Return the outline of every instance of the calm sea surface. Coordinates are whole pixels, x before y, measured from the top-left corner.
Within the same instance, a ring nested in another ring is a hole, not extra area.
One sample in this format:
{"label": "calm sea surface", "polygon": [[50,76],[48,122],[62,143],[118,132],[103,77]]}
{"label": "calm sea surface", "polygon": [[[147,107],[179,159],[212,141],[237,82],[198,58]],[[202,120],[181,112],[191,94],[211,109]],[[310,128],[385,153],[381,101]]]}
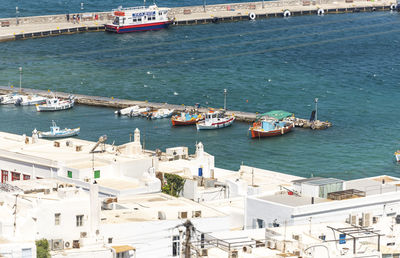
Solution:
{"label": "calm sea surface", "polygon": [[[386,12],[317,16],[307,16],[191,26],[172,27],[168,30],[121,35],[102,33],[89,33],[1,43],[0,48],[0,85],[19,85],[19,66],[23,67],[23,87],[120,98],[191,105],[198,102],[203,106],[223,107],[223,88],[228,89],[228,109],[258,112],[281,109],[293,112],[299,117],[308,118],[314,106],[314,98],[318,98],[318,119],[331,121],[334,126],[328,130],[318,131],[296,128],[293,132],[282,137],[258,140],[250,140],[246,123],[235,123],[232,127],[219,130],[197,132],[194,127],[172,128],[169,120],[150,121],[138,118],[115,117],[112,109],[78,106],[69,111],[53,113],[38,113],[31,107],[20,108],[9,106],[0,106],[0,131],[30,134],[34,128],[46,130],[54,119],[62,127],[81,126],[81,139],[95,140],[103,134],[107,134],[109,143],[121,144],[129,140],[129,134],[136,128],[140,129],[147,149],[188,146],[193,153],[195,142],[204,142],[206,151],[216,156],[216,166],[236,170],[242,162],[247,165],[303,176],[323,176],[347,179],[384,174],[400,176],[400,166],[393,161],[393,154],[400,146],[400,122],[398,113],[400,96],[400,60],[398,53],[400,38],[400,14]],[[30,2],[28,14],[55,13],[71,2],[79,6],[79,1],[38,1],[37,5]],[[112,7],[111,0],[100,6],[93,0],[93,8],[108,9]],[[43,6],[50,5],[45,11],[38,7]],[[175,5],[186,5],[184,0]]]}

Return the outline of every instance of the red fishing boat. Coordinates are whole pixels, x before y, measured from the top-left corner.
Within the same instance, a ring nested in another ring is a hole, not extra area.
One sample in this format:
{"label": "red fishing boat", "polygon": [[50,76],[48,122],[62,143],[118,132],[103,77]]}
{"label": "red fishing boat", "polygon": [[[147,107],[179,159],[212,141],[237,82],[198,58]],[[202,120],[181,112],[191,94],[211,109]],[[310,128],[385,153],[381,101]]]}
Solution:
{"label": "red fishing boat", "polygon": [[190,114],[182,111],[180,115],[176,115],[171,118],[172,125],[175,126],[196,125],[195,124],[198,122],[204,119],[204,116],[201,114]]}

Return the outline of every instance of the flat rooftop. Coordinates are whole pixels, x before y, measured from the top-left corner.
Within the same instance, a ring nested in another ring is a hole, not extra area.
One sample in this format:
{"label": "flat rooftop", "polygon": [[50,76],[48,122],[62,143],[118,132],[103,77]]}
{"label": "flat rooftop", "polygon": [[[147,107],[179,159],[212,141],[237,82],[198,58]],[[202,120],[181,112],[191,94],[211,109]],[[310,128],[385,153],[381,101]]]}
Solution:
{"label": "flat rooftop", "polygon": [[346,189],[355,189],[366,192],[366,196],[386,193],[400,191],[400,180],[399,178],[384,175],[380,176],[347,181],[346,180],[345,185]]}
{"label": "flat rooftop", "polygon": [[156,194],[136,195],[118,197],[118,201],[116,203],[117,209],[109,210],[101,210],[101,223],[105,224],[141,221],[177,220],[183,219],[181,220],[210,217],[226,217],[227,215],[210,207],[182,198],[177,198],[161,193],[154,193]]}
{"label": "flat rooftop", "polygon": [[[260,199],[272,202],[278,203],[289,206],[294,207],[302,206],[311,204],[311,197],[305,196],[288,195],[285,191],[281,193],[277,193],[273,195],[262,196],[258,198]],[[327,199],[314,197],[314,204],[328,202],[333,201]]]}

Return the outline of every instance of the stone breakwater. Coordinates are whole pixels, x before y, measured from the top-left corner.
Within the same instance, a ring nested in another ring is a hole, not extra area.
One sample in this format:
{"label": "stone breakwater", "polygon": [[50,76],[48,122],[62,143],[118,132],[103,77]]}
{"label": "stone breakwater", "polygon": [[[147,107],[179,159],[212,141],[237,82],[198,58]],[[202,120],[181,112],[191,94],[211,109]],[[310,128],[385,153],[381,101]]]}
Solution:
{"label": "stone breakwater", "polygon": [[[136,105],[143,107],[147,107],[153,110],[163,108],[174,109],[176,114],[177,113],[187,110],[191,110],[195,108],[194,106],[189,106],[164,103],[159,103],[144,101],[138,101],[97,96],[91,96],[79,94],[74,94],[76,103],[83,105],[103,107],[107,107],[116,109],[120,109]],[[331,122],[317,121],[311,122],[306,119],[291,117],[290,121],[294,122],[295,126],[314,129],[325,129],[332,126]],[[255,121],[258,113],[227,110],[226,113],[229,115],[234,115],[237,121],[251,123]],[[46,97],[53,97],[54,93],[42,90],[25,88],[21,90],[21,94],[35,94]],[[5,86],[0,86],[0,94],[7,94],[13,92],[13,90]],[[61,98],[67,98],[71,95],[69,93],[57,92],[57,96]],[[207,112],[208,108],[199,108],[198,112]]]}

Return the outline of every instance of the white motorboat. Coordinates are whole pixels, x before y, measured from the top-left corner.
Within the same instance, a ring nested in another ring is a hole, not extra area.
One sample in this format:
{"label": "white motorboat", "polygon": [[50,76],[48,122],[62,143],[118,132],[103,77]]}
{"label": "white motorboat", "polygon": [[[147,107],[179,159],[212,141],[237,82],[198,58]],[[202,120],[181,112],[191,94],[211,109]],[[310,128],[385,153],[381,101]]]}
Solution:
{"label": "white motorboat", "polygon": [[227,116],[223,110],[223,112],[210,110],[205,115],[205,119],[201,121],[199,121],[196,125],[197,130],[213,129],[217,129],[222,128],[229,126],[233,123],[235,119],[234,115],[231,115]]}
{"label": "white motorboat", "polygon": [[150,113],[150,118],[153,119],[159,119],[164,118],[171,117],[174,111],[174,109],[159,109]]}
{"label": "white motorboat", "polygon": [[57,126],[54,120],[52,122],[52,126],[50,127],[50,131],[44,132],[34,130],[33,133],[37,133],[38,137],[41,138],[61,138],[75,136],[79,134],[80,130],[79,126],[78,128],[68,129],[70,128],[61,129]]}
{"label": "white motorboat", "polygon": [[120,115],[124,115],[128,116],[133,117],[139,116],[142,112],[146,112],[149,111],[149,108],[141,108],[137,105],[129,107],[116,111],[115,110],[115,114]]}
{"label": "white motorboat", "polygon": [[38,112],[53,111],[57,111],[69,109],[73,107],[74,105],[74,98],[73,96],[69,96],[69,98],[64,100],[62,100],[56,97],[51,98],[46,100],[46,103],[41,105],[36,105],[36,108]]}
{"label": "white motorboat", "polygon": [[8,93],[10,94],[1,95],[0,98],[0,104],[5,105],[10,104],[14,104],[16,99],[20,98],[18,97],[22,97],[24,96],[18,93]]}
{"label": "white motorboat", "polygon": [[35,95],[25,95],[14,98],[15,99],[14,104],[18,106],[27,106],[39,104],[42,104],[46,102],[47,98],[41,96]]}

